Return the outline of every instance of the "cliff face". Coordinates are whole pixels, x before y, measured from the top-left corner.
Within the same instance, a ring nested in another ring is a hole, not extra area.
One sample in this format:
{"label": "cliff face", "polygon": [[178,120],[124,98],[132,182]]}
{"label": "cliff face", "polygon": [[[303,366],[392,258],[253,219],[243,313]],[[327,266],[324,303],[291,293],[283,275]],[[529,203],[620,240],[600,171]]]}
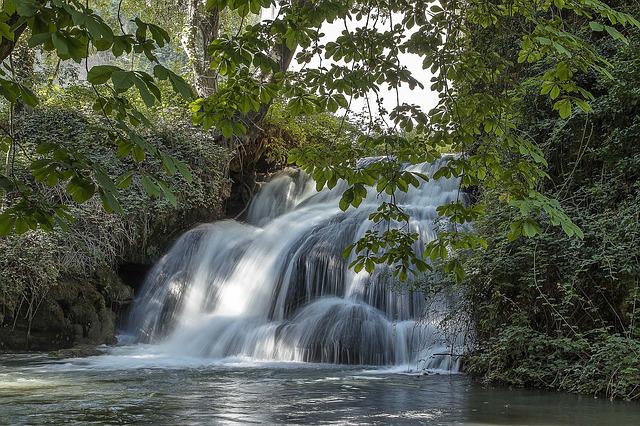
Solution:
{"label": "cliff face", "polygon": [[[39,276],[21,283],[19,294],[10,295],[6,290],[0,296],[0,351],[45,350],[56,350],[81,345],[112,344],[116,342],[117,326],[125,324],[128,310],[149,268],[182,232],[197,224],[223,218],[222,210],[192,212],[179,220],[165,221],[151,226],[149,238],[134,241],[113,264],[106,265],[95,265],[95,269],[79,272],[74,267],[62,268],[56,277],[42,277],[50,282],[38,282]],[[30,277],[34,277],[30,270],[39,267],[39,261],[36,257],[26,258],[16,254],[17,266]],[[1,287],[13,286],[7,270],[0,272]],[[64,243],[59,243],[59,250],[68,250]],[[17,238],[23,242],[25,238]]]}

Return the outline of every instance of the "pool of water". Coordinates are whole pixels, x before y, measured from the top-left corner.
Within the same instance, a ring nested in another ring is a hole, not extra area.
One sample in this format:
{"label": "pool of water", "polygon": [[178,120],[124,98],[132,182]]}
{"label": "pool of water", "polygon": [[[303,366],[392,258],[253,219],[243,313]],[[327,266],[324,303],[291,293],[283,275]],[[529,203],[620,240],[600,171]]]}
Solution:
{"label": "pool of water", "polygon": [[103,356],[58,361],[41,354],[0,355],[0,424],[86,423],[103,424],[248,424],[252,423],[375,424],[417,424],[440,425],[458,424],[531,425],[640,425],[640,404],[609,401],[565,394],[483,387],[473,383],[465,375],[415,375],[400,369],[395,370],[310,364],[265,363],[238,359],[215,362],[200,359],[168,358],[137,348],[118,348]]}

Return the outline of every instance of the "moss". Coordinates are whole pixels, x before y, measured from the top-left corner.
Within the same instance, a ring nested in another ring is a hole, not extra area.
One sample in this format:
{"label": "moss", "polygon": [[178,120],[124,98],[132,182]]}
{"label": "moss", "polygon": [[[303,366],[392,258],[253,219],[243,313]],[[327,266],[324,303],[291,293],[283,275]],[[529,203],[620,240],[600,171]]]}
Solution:
{"label": "moss", "polygon": [[340,117],[327,113],[319,113],[300,116],[295,116],[281,103],[275,103],[270,109],[262,126],[261,138],[263,142],[258,155],[270,170],[281,169],[289,164],[288,157],[291,150],[310,143],[328,145],[334,143],[336,137],[346,140],[354,140],[359,134],[354,125]]}

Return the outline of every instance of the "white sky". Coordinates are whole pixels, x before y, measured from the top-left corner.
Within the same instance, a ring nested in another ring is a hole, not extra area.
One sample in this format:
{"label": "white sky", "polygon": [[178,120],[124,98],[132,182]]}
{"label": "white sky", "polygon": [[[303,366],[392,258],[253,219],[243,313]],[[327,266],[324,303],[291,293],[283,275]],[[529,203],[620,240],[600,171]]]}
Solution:
{"label": "white sky", "polygon": [[[410,54],[401,54],[399,57],[402,65],[406,66],[415,78],[424,85],[424,90],[417,87],[412,90],[407,86],[400,86],[399,91],[400,103],[414,104],[418,105],[426,112],[437,104],[438,98],[437,93],[430,91],[432,73],[428,70],[422,70],[422,61],[418,56]],[[323,45],[336,39],[344,29],[344,22],[340,20],[331,24],[325,23],[321,29],[325,36],[322,40]],[[385,86],[380,92],[384,100],[383,105],[387,111],[391,111],[397,104],[395,91],[388,91]],[[362,112],[366,107],[366,99],[354,99],[351,108],[353,112]],[[263,19],[273,19],[276,14],[276,8],[269,10],[264,10],[263,15]],[[320,62],[317,56],[305,67],[310,68],[317,67]],[[294,60],[290,68],[295,71],[302,67]],[[393,17],[395,22],[401,22],[401,15],[397,15]],[[354,21],[351,28],[355,28],[364,22],[356,22]],[[322,59],[325,65],[332,62]],[[376,108],[374,103],[371,108]],[[370,97],[370,101],[376,97]]]}

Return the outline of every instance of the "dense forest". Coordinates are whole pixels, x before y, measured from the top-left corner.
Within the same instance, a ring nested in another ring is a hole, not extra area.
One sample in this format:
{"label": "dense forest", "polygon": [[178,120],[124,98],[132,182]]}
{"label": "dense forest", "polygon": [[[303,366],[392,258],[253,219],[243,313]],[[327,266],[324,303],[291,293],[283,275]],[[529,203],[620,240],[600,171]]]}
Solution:
{"label": "dense forest", "polygon": [[[190,0],[148,2],[137,0],[52,1],[6,0],[0,18],[1,167],[0,172],[0,351],[48,351],[79,347],[89,355],[97,344],[113,344],[147,273],[185,231],[214,220],[246,218],[250,200],[273,175],[292,166],[314,178],[316,190],[342,189],[338,207],[343,211],[357,210],[369,194],[386,194],[368,220],[377,225],[352,244],[340,248],[354,273],[370,274],[385,266],[390,276],[381,282],[397,291],[456,294],[455,309],[443,321],[462,318],[472,332],[462,357],[462,369],[483,383],[544,388],[631,400],[640,399],[640,27],[638,2],[577,0],[350,1]],[[424,182],[458,178],[458,198],[437,208],[439,234],[424,245],[410,225],[411,213],[398,199]],[[428,108],[401,100],[399,88],[430,88],[436,105]],[[326,40],[325,25],[345,21],[334,40]],[[431,176],[405,165],[441,164]],[[407,54],[420,59],[421,70],[410,70],[403,63]]]}
{"label": "dense forest", "polygon": [[[637,66],[640,50],[638,34],[630,34],[628,45],[622,46],[598,35],[591,36],[595,47],[612,63],[612,78],[588,74],[580,76],[581,85],[594,93],[593,113],[575,114],[566,120],[555,117],[537,91],[529,90],[523,94],[522,115],[526,117],[522,129],[543,151],[548,163],[549,179],[540,185],[542,190],[560,202],[566,212],[585,234],[583,239],[569,238],[546,221],[540,222],[545,232],[537,238],[507,241],[505,225],[511,215],[495,205],[496,191],[486,191],[481,195],[489,207],[486,214],[474,224],[489,237],[489,249],[475,253],[466,260],[469,273],[463,282],[471,314],[479,336],[480,349],[469,358],[469,370],[487,380],[519,385],[539,386],[636,400],[640,380],[638,326],[638,275],[640,260],[637,245],[640,228],[639,153],[637,145],[638,113],[637,82],[640,77]],[[478,34],[483,42],[504,46],[510,41],[496,39],[495,34]],[[639,10],[634,4],[629,11],[636,15]]]}

